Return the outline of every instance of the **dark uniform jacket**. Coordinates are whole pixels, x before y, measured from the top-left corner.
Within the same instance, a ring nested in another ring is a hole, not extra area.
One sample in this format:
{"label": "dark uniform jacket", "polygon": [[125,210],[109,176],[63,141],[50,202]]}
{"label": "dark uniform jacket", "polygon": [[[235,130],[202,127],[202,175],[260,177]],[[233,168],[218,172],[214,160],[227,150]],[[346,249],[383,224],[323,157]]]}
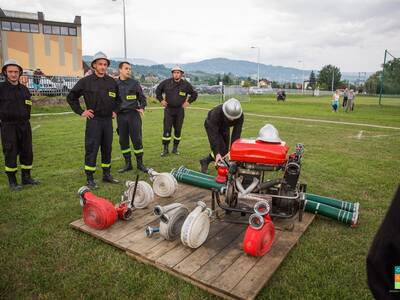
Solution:
{"label": "dark uniform jacket", "polygon": [[18,83],[18,85],[13,85],[7,81],[0,83],[0,121],[5,122],[21,122],[26,121],[30,119],[31,107],[32,106],[31,95],[28,89],[25,85]]}
{"label": "dark uniform jacket", "polygon": [[400,220],[399,216],[400,208],[400,186],[398,186],[397,192],[387,213],[373,241],[367,257],[367,267],[368,283],[371,291],[375,299],[399,299],[400,293],[395,291],[394,292],[395,273],[400,274]]}
{"label": "dark uniform jacket", "polygon": [[119,95],[122,101],[119,112],[124,112],[133,111],[137,109],[143,109],[147,106],[146,98],[138,81],[131,78],[126,80],[122,80],[118,79],[117,82],[118,87]]}
{"label": "dark uniform jacket", "polygon": [[182,79],[178,82],[174,81],[173,77],[163,81],[157,86],[156,93],[156,98],[161,102],[163,99],[164,101],[163,94],[165,94],[165,99],[168,103],[168,107],[176,108],[177,107],[181,107],[186,100],[188,95],[190,95],[187,102],[191,103],[197,99],[198,93],[194,89],[192,85],[187,81]]}
{"label": "dark uniform jacket", "polygon": [[118,112],[121,102],[118,92],[118,86],[114,79],[107,75],[103,77],[97,77],[94,73],[79,80],[75,85],[67,96],[67,100],[73,111],[81,116],[84,110],[80,107],[79,98],[83,96],[87,109],[92,109],[94,112],[94,118],[105,118],[112,117],[112,112]]}
{"label": "dark uniform jacket", "polygon": [[230,146],[228,145],[223,145],[223,140],[221,136],[229,136],[229,128],[233,127],[230,141],[230,145],[235,141],[240,138],[243,124],[244,120],[244,114],[239,118],[235,120],[230,120],[226,118],[223,112],[222,104],[217,106],[209,111],[206,119],[204,124],[206,128],[214,155],[219,153],[221,154],[225,152],[224,146]]}

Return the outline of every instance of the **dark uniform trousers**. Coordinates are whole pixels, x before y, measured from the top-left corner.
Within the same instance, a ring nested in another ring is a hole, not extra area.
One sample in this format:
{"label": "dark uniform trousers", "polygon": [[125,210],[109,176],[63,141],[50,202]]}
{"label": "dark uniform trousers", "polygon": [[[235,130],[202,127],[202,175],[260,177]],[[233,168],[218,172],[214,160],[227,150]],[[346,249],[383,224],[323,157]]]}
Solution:
{"label": "dark uniform trousers", "polygon": [[133,146],[133,153],[137,156],[143,156],[142,133],[142,122],[141,117],[139,112],[131,110],[132,111],[122,112],[118,113],[117,119],[119,139],[119,142],[123,156],[126,158],[131,158],[131,152],[129,138],[132,142]]}
{"label": "dark uniform trousers", "polygon": [[111,157],[112,147],[113,133],[112,118],[95,118],[93,119],[87,119],[86,125],[85,138],[85,172],[94,172],[96,169],[96,161],[99,148],[101,148],[101,163],[102,168],[111,168]]}
{"label": "dark uniform trousers", "polygon": [[29,170],[32,169],[33,158],[32,143],[32,133],[31,126],[29,121],[23,121],[19,122],[1,122],[1,136],[3,151],[5,158],[5,171],[8,172],[13,173],[17,171],[17,158],[19,154],[20,166],[22,170],[27,169]]}
{"label": "dark uniform trousers", "polygon": [[[164,125],[163,136],[162,140],[164,145],[168,145],[172,139],[175,145],[178,145],[181,139],[181,132],[184,120],[185,112],[183,107],[166,107],[164,110]],[[174,129],[174,133],[172,136],[172,126]]]}

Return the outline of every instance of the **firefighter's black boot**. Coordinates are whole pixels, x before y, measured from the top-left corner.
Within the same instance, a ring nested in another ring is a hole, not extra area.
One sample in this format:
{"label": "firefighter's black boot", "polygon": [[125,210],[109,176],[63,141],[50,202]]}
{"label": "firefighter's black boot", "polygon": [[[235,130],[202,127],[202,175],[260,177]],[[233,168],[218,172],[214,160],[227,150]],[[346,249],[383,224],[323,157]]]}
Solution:
{"label": "firefighter's black boot", "polygon": [[199,161],[200,163],[200,171],[205,174],[209,173],[208,172],[208,167],[210,163],[214,160],[211,156],[212,155],[208,155],[208,156],[204,158]]}
{"label": "firefighter's black boot", "polygon": [[39,181],[32,178],[31,175],[31,170],[29,169],[22,169],[21,172],[21,179],[22,185],[37,185],[41,183]]}
{"label": "firefighter's black boot", "polygon": [[18,191],[22,189],[22,186],[17,183],[16,172],[6,172],[6,173],[8,177],[9,182],[9,186],[10,190],[14,191]]}
{"label": "firefighter's black boot", "polygon": [[90,171],[86,171],[87,181],[87,187],[88,187],[93,190],[98,188],[98,187],[95,181],[93,176],[94,172]]}
{"label": "firefighter's black boot", "polygon": [[145,173],[149,172],[148,171],[148,168],[144,166],[143,161],[143,155],[137,155],[136,158],[137,165],[137,169]]}
{"label": "firefighter's black boot", "polygon": [[119,182],[119,181],[113,178],[110,171],[110,167],[106,168],[103,168],[103,182],[111,183],[114,184],[118,184]]}
{"label": "firefighter's black boot", "polygon": [[124,157],[125,159],[125,165],[122,169],[118,170],[119,173],[123,173],[129,171],[133,169],[132,164],[131,157]]}
{"label": "firefighter's black boot", "polygon": [[178,155],[179,155],[178,146],[178,144],[173,144],[173,148],[172,153]]}
{"label": "firefighter's black boot", "polygon": [[163,157],[169,154],[168,144],[164,144],[163,146],[163,150],[161,154],[161,157]]}

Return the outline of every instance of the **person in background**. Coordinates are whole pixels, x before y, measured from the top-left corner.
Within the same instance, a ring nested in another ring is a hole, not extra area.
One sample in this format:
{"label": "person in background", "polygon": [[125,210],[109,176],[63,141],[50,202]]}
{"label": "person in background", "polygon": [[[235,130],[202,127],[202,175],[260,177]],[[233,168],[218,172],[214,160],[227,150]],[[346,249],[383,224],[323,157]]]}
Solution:
{"label": "person in background", "polygon": [[342,105],[344,109],[345,108],[347,103],[349,91],[348,88],[346,88],[343,93],[343,101]]}
{"label": "person in background", "polygon": [[40,69],[41,68],[37,68],[33,73],[33,87],[36,95],[37,94],[38,94],[41,88],[41,83],[40,85],[41,77],[45,75],[44,74]]}
{"label": "person in background", "polygon": [[332,108],[332,112],[335,112],[336,113],[338,109],[339,105],[339,101],[340,97],[339,90],[335,90],[337,91],[333,94],[331,104]]}
{"label": "person in background", "polygon": [[354,99],[355,98],[354,91],[351,89],[348,95],[348,100],[346,104],[345,112],[352,111],[353,111]]}

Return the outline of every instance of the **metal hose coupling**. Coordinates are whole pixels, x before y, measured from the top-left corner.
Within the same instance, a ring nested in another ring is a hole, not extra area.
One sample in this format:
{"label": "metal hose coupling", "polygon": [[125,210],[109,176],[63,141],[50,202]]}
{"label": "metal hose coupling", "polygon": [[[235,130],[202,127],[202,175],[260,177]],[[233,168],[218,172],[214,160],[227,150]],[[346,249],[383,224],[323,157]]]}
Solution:
{"label": "metal hose coupling", "polygon": [[86,186],[82,186],[78,191],[78,195],[80,199],[80,205],[83,207],[85,203],[86,199],[85,201],[84,195],[85,193],[90,191],[90,188]]}
{"label": "metal hose coupling", "polygon": [[145,230],[145,232],[146,236],[150,238],[151,237],[152,237],[154,233],[156,233],[160,231],[159,227],[154,227],[148,226]]}

